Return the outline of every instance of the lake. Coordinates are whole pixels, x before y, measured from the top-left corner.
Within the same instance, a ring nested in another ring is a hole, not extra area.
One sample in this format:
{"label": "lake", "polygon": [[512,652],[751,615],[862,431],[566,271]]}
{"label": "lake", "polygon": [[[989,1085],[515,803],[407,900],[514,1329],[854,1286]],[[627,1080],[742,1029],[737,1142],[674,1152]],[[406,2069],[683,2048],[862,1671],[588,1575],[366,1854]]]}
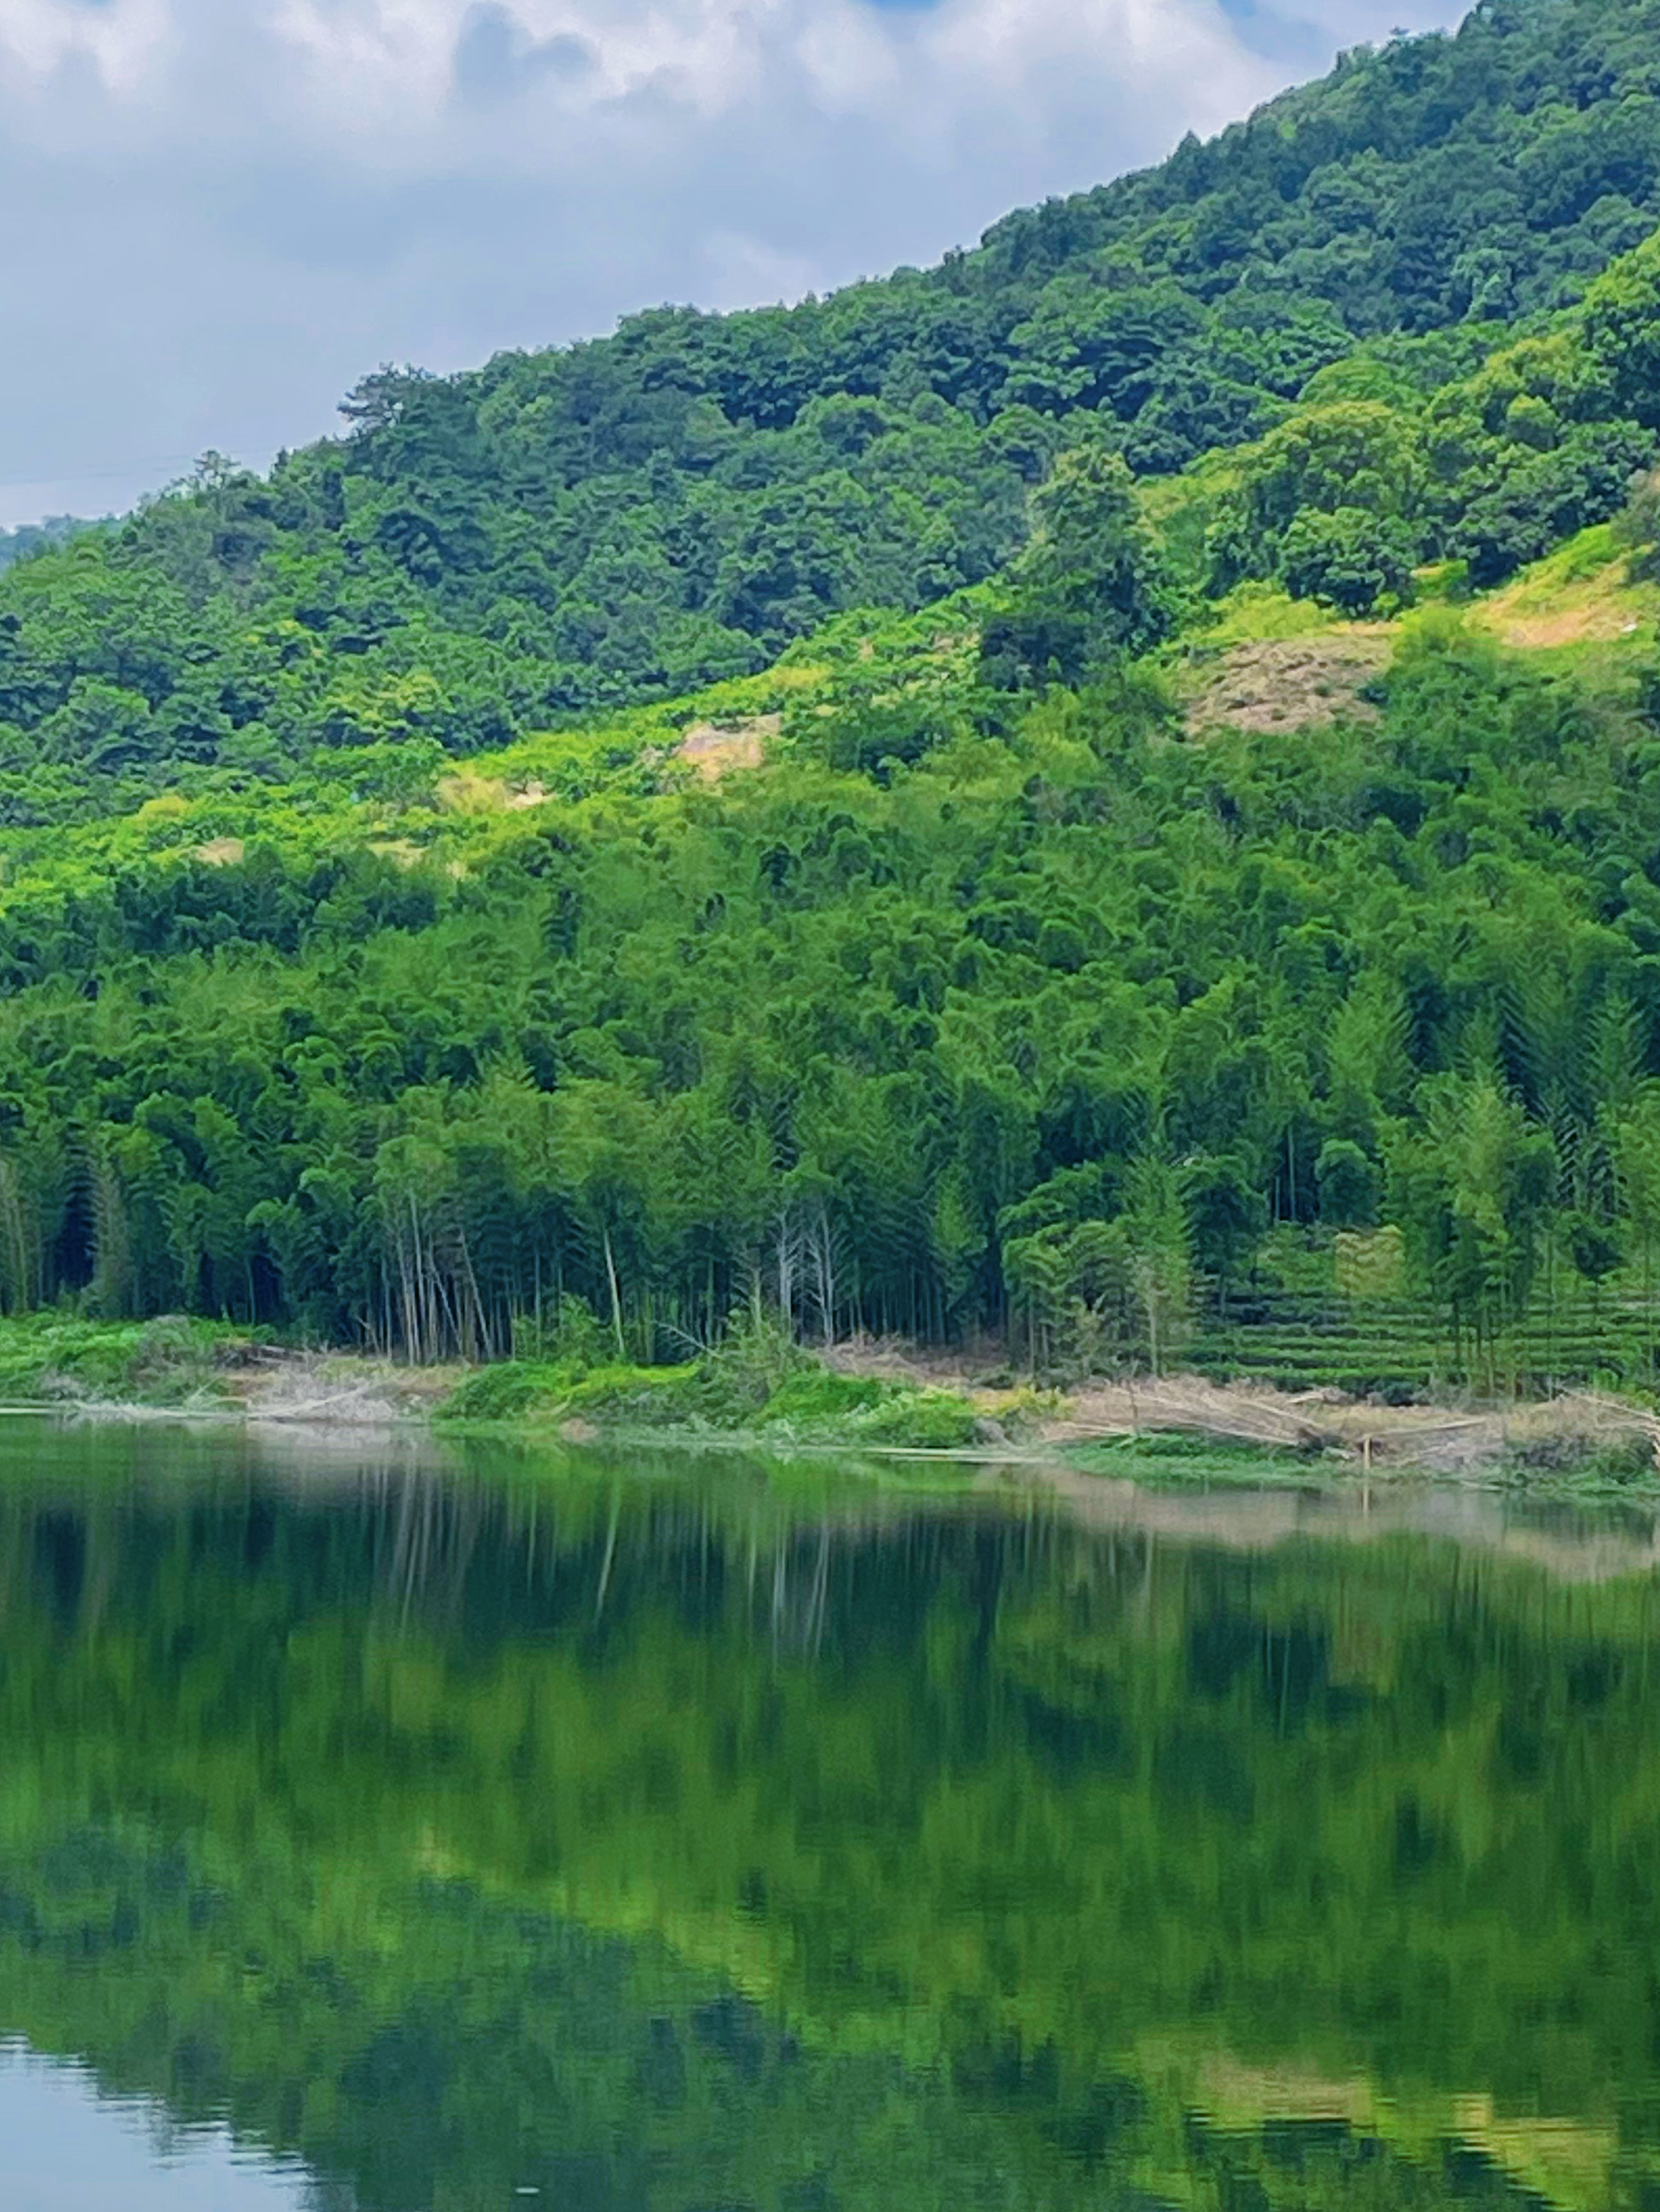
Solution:
{"label": "lake", "polygon": [[542,1460],[497,1448],[14,1424],[0,1431],[0,2193],[9,2212],[493,2212],[540,2204],[565,2212],[1303,2212],[1320,2207],[1660,2208],[1660,1542],[1649,1510],[1588,1513],[1462,1492],[1153,1492],[1075,1478],[1059,1491],[948,1475],[912,1492],[819,1463],[769,1472],[739,1457]]}

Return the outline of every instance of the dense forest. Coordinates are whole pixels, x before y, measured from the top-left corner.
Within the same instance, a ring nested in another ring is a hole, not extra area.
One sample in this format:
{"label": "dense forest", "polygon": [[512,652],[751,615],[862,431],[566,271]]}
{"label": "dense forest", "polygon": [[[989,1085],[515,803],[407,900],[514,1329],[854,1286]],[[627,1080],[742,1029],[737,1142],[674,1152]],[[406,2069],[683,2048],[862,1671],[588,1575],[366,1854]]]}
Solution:
{"label": "dense forest", "polygon": [[1030,491],[1071,442],[1101,437],[1141,477],[1171,477],[1211,453],[1274,438],[1244,514],[1221,517],[1209,564],[1220,576],[1276,560],[1286,523],[1353,479],[1342,508],[1380,509],[1413,554],[1468,556],[1490,578],[1616,507],[1645,442],[1630,426],[1653,393],[1640,365],[1610,385],[1606,345],[1583,360],[1557,327],[1610,261],[1642,246],[1660,222],[1660,13],[1655,0],[1506,0],[1481,6],[1457,36],[1396,41],[1146,174],[1006,219],[974,252],[792,308],[726,316],[658,309],[593,344],[498,360],[454,379],[385,368],[346,401],[347,435],[284,458],[260,481],[216,454],[112,538],[14,578],[0,605],[11,641],[0,678],[0,767],[13,820],[57,796],[40,765],[154,787],[204,762],[265,775],[325,746],[426,731],[455,752],[491,745],[572,709],[671,694],[764,666],[793,641],[853,606],[913,609],[996,575],[1026,539]]}
{"label": "dense forest", "polygon": [[636,316],[608,339],[442,379],[386,368],[348,398],[344,433],[253,476],[217,455],[127,521],[29,551],[0,581],[0,1291],[11,1311],[64,1300],[112,1316],[191,1310],[429,1357],[608,1336],[619,1357],[658,1361],[710,1341],[740,1306],[818,1339],[859,1328],[1009,1343],[1049,1369],[1194,1357],[1330,1380],[1651,1373],[1660,1194],[1660,16],[1657,0],[1487,0],[1455,36],[1396,40],[1146,174],[1006,220],[972,253],[786,310]]}

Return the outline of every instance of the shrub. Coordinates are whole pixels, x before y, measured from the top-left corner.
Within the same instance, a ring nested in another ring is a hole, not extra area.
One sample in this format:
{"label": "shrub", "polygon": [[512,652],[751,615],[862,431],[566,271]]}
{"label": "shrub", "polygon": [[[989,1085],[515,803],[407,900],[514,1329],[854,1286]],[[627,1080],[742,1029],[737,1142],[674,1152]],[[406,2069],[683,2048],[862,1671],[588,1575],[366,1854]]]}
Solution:
{"label": "shrub", "polygon": [[1375,612],[1385,599],[1402,605],[1410,599],[1419,547],[1415,530],[1402,520],[1349,506],[1332,514],[1304,511],[1290,524],[1281,544],[1280,571],[1285,587],[1293,599],[1316,600],[1357,620]]}
{"label": "shrub", "polygon": [[953,1450],[967,1448],[978,1439],[979,1422],[971,1406],[946,1392],[904,1390],[891,1395],[860,1419],[856,1425],[859,1440],[899,1449]]}
{"label": "shrub", "polygon": [[1615,526],[1617,540],[1627,552],[1629,577],[1633,581],[1660,580],[1660,470],[1639,478],[1627,507]]}
{"label": "shrub", "polygon": [[572,1292],[562,1296],[550,1319],[521,1316],[514,1321],[513,1334],[515,1359],[521,1361],[554,1361],[579,1372],[603,1364],[614,1350],[612,1339],[586,1299]]}
{"label": "shrub", "polygon": [[1523,1480],[1561,1478],[1588,1487],[1650,1486],[1657,1479],[1654,1448],[1647,1434],[1637,1431],[1614,1438],[1590,1434],[1559,1433],[1544,1435],[1515,1445],[1507,1457],[1511,1474]]}
{"label": "shrub", "polygon": [[877,1379],[845,1376],[826,1367],[816,1366],[794,1374],[786,1380],[762,1408],[757,1418],[760,1425],[788,1425],[794,1426],[843,1421],[880,1407],[890,1389]]}
{"label": "shrub", "polygon": [[544,1366],[518,1361],[506,1361],[482,1369],[462,1382],[437,1409],[438,1419],[477,1421],[504,1420],[520,1417],[551,1395],[558,1379]]}

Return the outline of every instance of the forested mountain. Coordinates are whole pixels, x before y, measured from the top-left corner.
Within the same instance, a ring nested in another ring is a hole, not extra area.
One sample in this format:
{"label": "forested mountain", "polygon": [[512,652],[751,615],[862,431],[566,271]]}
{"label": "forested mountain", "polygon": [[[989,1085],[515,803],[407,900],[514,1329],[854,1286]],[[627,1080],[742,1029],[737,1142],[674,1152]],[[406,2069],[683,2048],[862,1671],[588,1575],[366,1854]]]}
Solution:
{"label": "forested mountain", "polygon": [[1660,0],[1507,0],[1481,6],[1456,36],[1397,40],[1146,174],[1006,219],[976,251],[794,307],[726,316],[666,308],[630,319],[613,337],[441,379],[386,369],[347,401],[348,435],[286,458],[261,482],[210,456],[193,485],[153,505],[112,542],[17,576],[0,601],[0,622],[18,626],[0,677],[0,772],[14,820],[47,802],[16,781],[43,758],[65,771],[46,791],[79,790],[84,770],[168,776],[176,764],[218,760],[259,773],[325,744],[431,730],[453,751],[489,745],[570,709],[673,692],[763,666],[787,643],[852,605],[913,608],[991,577],[1025,540],[1028,492],[1068,441],[1103,435],[1140,475],[1166,475],[1338,399],[1389,410],[1361,427],[1365,468],[1392,477],[1401,437],[1414,447],[1427,394],[1451,382],[1470,393],[1394,493],[1414,555],[1475,554],[1493,574],[1619,504],[1633,454],[1611,395],[1563,370],[1548,337],[1494,381],[1467,382],[1489,353],[1573,307],[1596,273],[1660,222]]}
{"label": "forested mountain", "polygon": [[0,1279],[12,1307],[71,1296],[111,1313],[191,1307],[409,1347],[495,1351],[577,1295],[640,1357],[708,1335],[755,1285],[804,1329],[1015,1330],[1037,1358],[1149,1358],[1246,1295],[1414,1302],[1415,1336],[1379,1370],[1645,1365],[1660,1203],[1660,0],[1519,0],[1481,8],[1455,37],[1398,40],[1153,172],[1001,223],[976,252],[787,311],[636,317],[611,339],[441,380],[383,371],[349,399],[347,433],[252,478],[217,457],[125,525],[15,564],[0,583]]}

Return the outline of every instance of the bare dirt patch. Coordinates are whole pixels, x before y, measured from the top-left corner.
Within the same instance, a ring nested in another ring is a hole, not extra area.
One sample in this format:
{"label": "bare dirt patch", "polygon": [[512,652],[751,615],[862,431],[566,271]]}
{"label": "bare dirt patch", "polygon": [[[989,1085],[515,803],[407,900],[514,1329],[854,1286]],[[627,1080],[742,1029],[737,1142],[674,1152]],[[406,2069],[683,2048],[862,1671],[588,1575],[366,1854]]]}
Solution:
{"label": "bare dirt patch", "polygon": [[[1583,1391],[1535,1403],[1386,1406],[1325,1390],[1292,1394],[1256,1383],[1217,1384],[1195,1375],[1101,1381],[1051,1398],[1035,1430],[1039,1447],[1133,1442],[1142,1437],[1177,1434],[1341,1461],[1359,1474],[1390,1472],[1464,1475],[1517,1459],[1547,1473],[1621,1445],[1650,1453],[1660,1469],[1660,1417],[1610,1395]],[[924,1352],[901,1344],[861,1340],[836,1347],[824,1357],[842,1372],[911,1382],[957,1393],[994,1425],[1016,1395],[988,1374],[1000,1364],[989,1346],[979,1359]]]}
{"label": "bare dirt patch", "polygon": [[1530,607],[1524,603],[1493,604],[1481,610],[1477,617],[1480,626],[1511,647],[1539,649],[1585,644],[1611,643],[1637,633],[1642,628],[1628,601],[1610,597],[1548,608]]}
{"label": "bare dirt patch", "polygon": [[1660,1419],[1612,1397],[1578,1392],[1534,1405],[1395,1407],[1350,1400],[1332,1390],[1290,1395],[1257,1385],[1217,1385],[1195,1376],[1177,1376],[1154,1382],[1128,1382],[1091,1388],[1071,1398],[1065,1415],[1046,1427],[1046,1440],[1057,1443],[1131,1439],[1147,1433],[1182,1432],[1274,1449],[1336,1454],[1365,1471],[1395,1468],[1450,1474],[1467,1473],[1520,1454],[1546,1463],[1627,1443],[1649,1449],[1660,1467]]}
{"label": "bare dirt patch", "polygon": [[240,1370],[227,1379],[249,1422],[301,1427],[383,1428],[429,1413],[468,1371],[460,1366],[416,1370],[363,1355],[307,1353],[262,1346],[250,1348]]}
{"label": "bare dirt patch", "polygon": [[1590,643],[1611,642],[1637,631],[1641,625],[1621,609],[1609,605],[1559,609],[1548,612],[1497,614],[1486,623],[1505,643],[1516,647],[1541,648]]}
{"label": "bare dirt patch", "polygon": [[1639,633],[1660,611],[1660,598],[1651,586],[1631,585],[1624,560],[1618,558],[1583,574],[1562,573],[1561,561],[1552,561],[1476,603],[1469,611],[1472,625],[1511,647],[1540,649],[1614,643]]}
{"label": "bare dirt patch", "polygon": [[520,788],[503,777],[487,775],[468,766],[439,779],[435,792],[441,804],[450,811],[477,816],[531,808],[543,802],[548,795],[540,782],[530,781]]}
{"label": "bare dirt patch", "polygon": [[700,723],[688,728],[672,756],[689,763],[703,782],[716,783],[733,771],[758,768],[763,761],[767,739],[776,736],[781,729],[781,715],[775,714],[743,718],[727,724]]}
{"label": "bare dirt patch", "polygon": [[1189,727],[1195,735],[1225,727],[1268,733],[1324,725],[1340,720],[1376,721],[1378,710],[1360,696],[1364,688],[1389,660],[1393,648],[1392,634],[1382,625],[1368,625],[1302,638],[1246,643],[1231,648],[1202,672],[1189,711]]}

